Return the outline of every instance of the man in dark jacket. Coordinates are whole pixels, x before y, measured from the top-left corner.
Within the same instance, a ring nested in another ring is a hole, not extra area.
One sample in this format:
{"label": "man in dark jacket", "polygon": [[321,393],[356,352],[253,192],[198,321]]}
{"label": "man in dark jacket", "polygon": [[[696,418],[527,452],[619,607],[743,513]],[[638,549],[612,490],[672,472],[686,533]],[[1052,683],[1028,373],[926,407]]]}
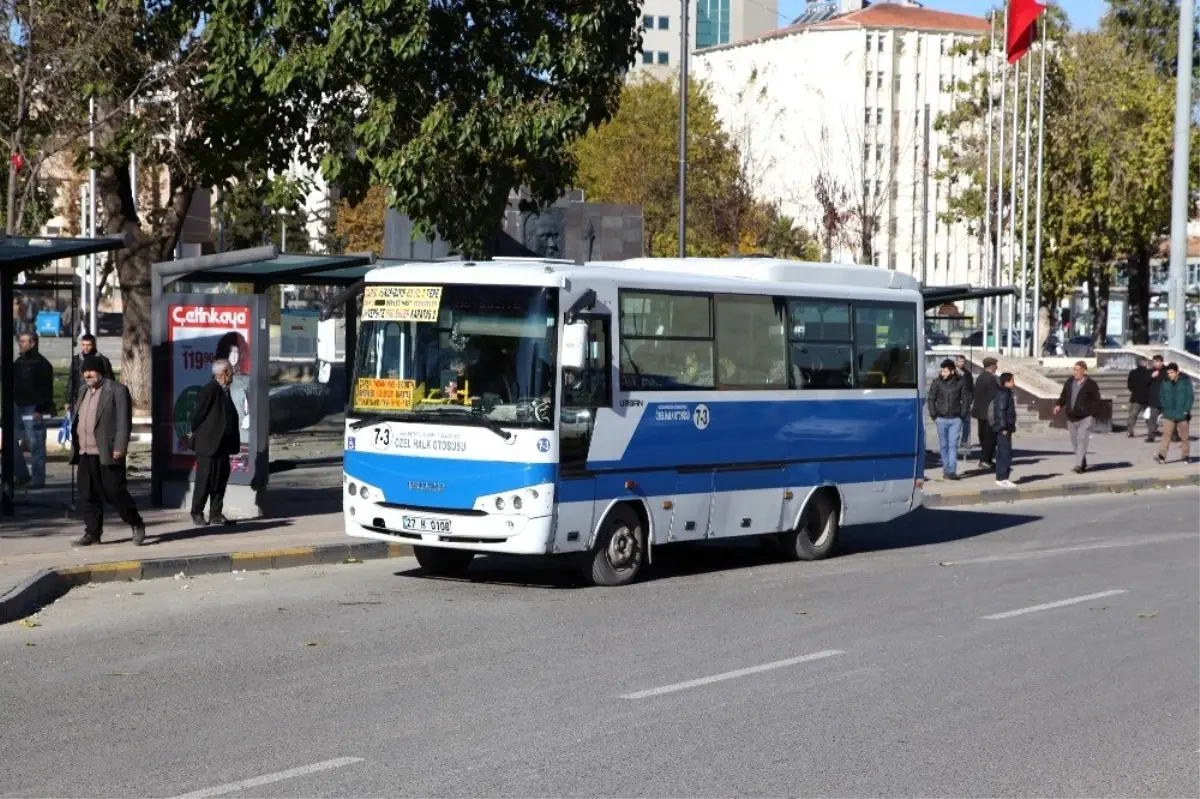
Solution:
{"label": "man in dark jacket", "polygon": [[965,458],[969,456],[970,448],[970,421],[972,409],[970,406],[973,402],[975,381],[970,371],[968,362],[964,355],[960,354],[956,356],[956,367],[964,383],[969,400],[969,404],[963,419],[961,438],[961,455]]}
{"label": "man in dark jacket", "polygon": [[[1149,408],[1152,373],[1149,367],[1149,361],[1143,358],[1138,360],[1137,366],[1129,372],[1127,379],[1127,388],[1130,393],[1130,406],[1127,424],[1127,437],[1134,438],[1136,423],[1139,417]],[[1149,432],[1149,421],[1146,426]]]}
{"label": "man in dark jacket", "polygon": [[1075,454],[1075,472],[1081,474],[1087,470],[1087,452],[1091,432],[1094,426],[1095,418],[1100,412],[1101,399],[1098,386],[1093,379],[1088,376],[1086,362],[1078,361],[1073,368],[1073,375],[1065,381],[1063,389],[1054,411],[1055,415],[1065,413],[1073,449]]}
{"label": "man in dark jacket", "polygon": [[1010,480],[1013,451],[1012,437],[1016,429],[1016,414],[1015,399],[1012,392],[1015,382],[1012,373],[1004,373],[998,378],[999,387],[993,399],[989,423],[997,438],[996,447],[996,484],[1003,488],[1016,488]]}
{"label": "man in dark jacket", "polygon": [[954,361],[947,359],[941,362],[939,377],[934,380],[928,391],[927,406],[930,417],[934,422],[938,433],[943,473],[947,480],[958,480],[957,469],[957,454],[963,420],[970,405],[970,399],[967,395],[964,382],[956,370]]}
{"label": "man in dark jacket", "polygon": [[25,332],[18,337],[19,354],[14,363],[13,372],[13,400],[16,420],[29,447],[32,464],[32,481],[20,447],[16,447],[16,480],[18,484],[28,483],[35,488],[45,486],[45,463],[46,455],[43,416],[52,416],[56,410],[53,395],[54,373],[50,363],[38,350],[38,335],[33,332]]}
{"label": "man in dark jacket", "polygon": [[1186,464],[1190,459],[1190,433],[1189,426],[1194,399],[1194,391],[1190,379],[1180,371],[1178,364],[1173,362],[1166,367],[1167,379],[1160,385],[1160,403],[1162,408],[1163,428],[1163,436],[1156,459],[1160,463],[1166,463],[1166,459],[1174,433],[1177,432],[1181,445],[1181,457]]}
{"label": "man in dark jacket", "polygon": [[[192,522],[198,526],[210,524],[232,524],[223,514],[223,500],[231,469],[229,457],[240,453],[240,440],[237,410],[230,395],[230,386],[233,380],[233,370],[229,360],[219,359],[213,362],[212,370],[213,378],[199,393],[190,420],[189,446],[196,453],[196,472],[191,510]],[[209,519],[205,520],[203,513],[206,502],[209,502]]]}
{"label": "man in dark jacket", "polygon": [[80,340],[80,352],[73,357],[70,372],[66,397],[69,412],[74,410],[74,403],[84,385],[82,377],[82,361],[89,356],[94,356],[98,358],[102,367],[102,374],[105,380],[114,380],[115,376],[109,359],[98,351],[95,337],[91,334],[84,334]]}
{"label": "man in dark jacket", "polygon": [[995,457],[997,437],[990,423],[988,409],[999,388],[996,376],[998,369],[998,361],[991,356],[983,359],[983,370],[974,384],[974,394],[972,406],[972,415],[977,421],[978,436],[980,441],[980,467],[988,469],[995,468]]}
{"label": "man in dark jacket", "polygon": [[1161,414],[1161,407],[1159,396],[1162,383],[1166,378],[1163,355],[1159,354],[1154,356],[1151,363],[1150,381],[1147,398],[1150,411],[1147,423],[1147,443],[1154,443],[1157,434],[1159,418]]}
{"label": "man in dark jacket", "polygon": [[136,505],[127,488],[126,471],[126,458],[132,425],[132,403],[129,389],[115,380],[105,379],[103,362],[91,354],[81,361],[81,374],[85,386],[74,400],[79,413],[72,430],[72,463],[78,466],[80,495],[84,508],[85,534],[73,543],[78,546],[89,546],[100,542],[103,530],[103,506],[106,501],[117,510],[122,520],[132,526],[133,544],[140,546],[145,542],[145,528]]}

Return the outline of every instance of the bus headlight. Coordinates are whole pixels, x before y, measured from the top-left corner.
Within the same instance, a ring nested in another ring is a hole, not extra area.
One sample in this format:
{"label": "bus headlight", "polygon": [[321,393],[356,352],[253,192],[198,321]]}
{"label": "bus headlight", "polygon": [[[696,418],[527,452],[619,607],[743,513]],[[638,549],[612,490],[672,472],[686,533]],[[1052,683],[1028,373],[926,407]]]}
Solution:
{"label": "bus headlight", "polygon": [[503,497],[496,497],[495,502],[495,506],[497,510],[503,510],[505,507],[505,502]]}
{"label": "bus headlight", "polygon": [[513,509],[518,511],[522,509],[523,503],[520,497],[515,494],[512,499],[512,503]]}

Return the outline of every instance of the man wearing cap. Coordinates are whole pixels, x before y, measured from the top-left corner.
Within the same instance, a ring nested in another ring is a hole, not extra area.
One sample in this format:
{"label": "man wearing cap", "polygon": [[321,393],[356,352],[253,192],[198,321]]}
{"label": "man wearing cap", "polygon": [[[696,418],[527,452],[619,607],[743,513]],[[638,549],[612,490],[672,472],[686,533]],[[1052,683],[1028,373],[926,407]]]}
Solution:
{"label": "man wearing cap", "polygon": [[[231,470],[230,457],[240,452],[240,439],[237,410],[229,392],[233,379],[233,369],[229,360],[217,359],[212,362],[212,380],[199,392],[190,420],[189,446],[196,455],[196,471],[191,510],[192,521],[197,526],[233,524],[223,515],[223,501]],[[206,501],[210,507],[207,521],[203,514]]]}
{"label": "man wearing cap", "polygon": [[127,488],[126,458],[132,425],[132,402],[129,390],[119,382],[105,378],[103,362],[93,353],[81,360],[81,374],[85,385],[75,399],[77,415],[72,431],[72,454],[71,463],[78,466],[80,494],[84,510],[85,534],[72,543],[78,546],[89,546],[100,542],[103,530],[104,502],[112,505],[125,523],[131,525],[133,544],[140,546],[145,542],[145,527],[136,505]]}
{"label": "man wearing cap", "polygon": [[990,406],[1000,388],[996,376],[998,369],[997,358],[986,356],[983,360],[983,369],[975,383],[973,392],[972,415],[977,421],[977,425],[980,448],[979,464],[982,468],[995,469],[995,455],[997,444],[997,433],[990,421]]}

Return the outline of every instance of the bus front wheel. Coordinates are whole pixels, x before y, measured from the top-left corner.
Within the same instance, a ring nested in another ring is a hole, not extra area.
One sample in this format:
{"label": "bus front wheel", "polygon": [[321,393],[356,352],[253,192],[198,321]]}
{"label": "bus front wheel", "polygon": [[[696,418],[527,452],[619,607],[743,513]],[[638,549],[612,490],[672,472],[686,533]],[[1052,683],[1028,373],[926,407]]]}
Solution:
{"label": "bus front wheel", "polygon": [[784,553],[793,559],[807,561],[826,559],[832,555],[836,547],[839,530],[839,507],[836,493],[831,489],[826,488],[818,491],[810,500],[801,519],[794,530],[781,534],[780,539]]}
{"label": "bus front wheel", "polygon": [[645,530],[639,515],[631,506],[622,504],[612,508],[603,523],[585,573],[594,585],[610,587],[626,585],[635,581],[639,575],[645,562]]}
{"label": "bus front wheel", "polygon": [[414,554],[421,568],[425,574],[438,577],[459,577],[465,574],[474,557],[474,553],[469,551],[422,546],[413,546]]}

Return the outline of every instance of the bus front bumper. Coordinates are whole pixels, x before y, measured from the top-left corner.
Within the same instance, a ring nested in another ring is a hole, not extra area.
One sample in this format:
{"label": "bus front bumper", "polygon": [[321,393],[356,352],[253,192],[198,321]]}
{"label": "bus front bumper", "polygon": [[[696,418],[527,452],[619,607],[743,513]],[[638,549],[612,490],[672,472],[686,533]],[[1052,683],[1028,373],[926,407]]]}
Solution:
{"label": "bus front bumper", "polygon": [[553,516],[527,517],[516,514],[470,514],[391,508],[359,501],[346,503],[344,515],[346,534],[353,537],[414,545],[484,552],[515,554],[546,554],[550,551],[553,527]]}

